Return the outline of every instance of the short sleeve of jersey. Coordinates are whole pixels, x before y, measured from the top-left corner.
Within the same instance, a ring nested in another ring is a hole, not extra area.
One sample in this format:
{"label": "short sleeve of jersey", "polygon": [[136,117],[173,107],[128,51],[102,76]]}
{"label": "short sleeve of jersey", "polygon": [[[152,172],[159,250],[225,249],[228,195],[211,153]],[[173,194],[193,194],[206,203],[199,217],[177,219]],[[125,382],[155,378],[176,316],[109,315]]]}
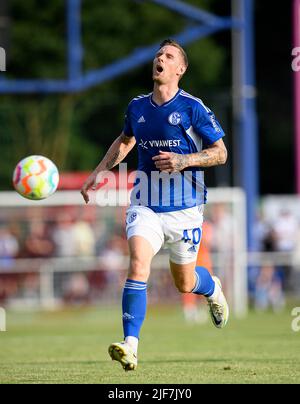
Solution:
{"label": "short sleeve of jersey", "polygon": [[133,129],[132,131],[131,118],[132,120],[131,113],[131,106],[129,103],[129,107],[128,105],[125,115],[125,119],[124,123],[123,132],[126,136],[130,137],[134,136]]}
{"label": "short sleeve of jersey", "polygon": [[209,145],[214,143],[220,139],[225,136],[225,134],[221,126],[217,120],[213,112],[203,105],[198,102],[196,102],[193,107],[193,114],[192,125],[195,131],[203,140],[205,144]]}

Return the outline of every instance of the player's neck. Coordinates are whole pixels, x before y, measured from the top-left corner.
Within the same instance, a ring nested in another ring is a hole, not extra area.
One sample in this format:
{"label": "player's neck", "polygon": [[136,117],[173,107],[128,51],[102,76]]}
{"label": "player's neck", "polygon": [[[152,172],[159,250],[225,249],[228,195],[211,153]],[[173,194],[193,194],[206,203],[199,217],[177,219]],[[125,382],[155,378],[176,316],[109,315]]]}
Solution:
{"label": "player's neck", "polygon": [[177,93],[179,89],[178,84],[173,85],[167,84],[169,85],[159,84],[155,83],[152,98],[153,100],[157,105],[161,105],[171,100]]}

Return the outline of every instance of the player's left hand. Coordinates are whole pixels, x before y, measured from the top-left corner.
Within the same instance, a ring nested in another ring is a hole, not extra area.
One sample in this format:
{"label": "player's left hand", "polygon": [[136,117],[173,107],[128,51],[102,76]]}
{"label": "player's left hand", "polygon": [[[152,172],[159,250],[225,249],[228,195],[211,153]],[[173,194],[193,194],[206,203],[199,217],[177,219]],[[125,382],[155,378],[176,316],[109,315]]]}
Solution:
{"label": "player's left hand", "polygon": [[90,199],[88,193],[89,190],[96,190],[97,182],[97,172],[93,172],[88,178],[84,184],[81,189],[81,193],[83,197],[86,204],[88,204]]}
{"label": "player's left hand", "polygon": [[174,152],[169,152],[159,151],[159,155],[153,157],[152,159],[155,163],[156,168],[163,172],[167,172],[170,173],[175,172],[179,172],[188,167],[188,155],[173,153]]}

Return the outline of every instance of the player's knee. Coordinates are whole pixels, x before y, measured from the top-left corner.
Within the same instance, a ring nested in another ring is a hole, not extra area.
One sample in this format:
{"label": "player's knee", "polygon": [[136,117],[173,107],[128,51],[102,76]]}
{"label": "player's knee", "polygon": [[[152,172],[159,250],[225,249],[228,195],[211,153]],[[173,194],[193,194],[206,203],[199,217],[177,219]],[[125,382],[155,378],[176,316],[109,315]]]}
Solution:
{"label": "player's knee", "polygon": [[132,257],[130,261],[129,273],[129,277],[135,280],[145,281],[148,279],[149,275],[149,266],[141,259],[136,257]]}

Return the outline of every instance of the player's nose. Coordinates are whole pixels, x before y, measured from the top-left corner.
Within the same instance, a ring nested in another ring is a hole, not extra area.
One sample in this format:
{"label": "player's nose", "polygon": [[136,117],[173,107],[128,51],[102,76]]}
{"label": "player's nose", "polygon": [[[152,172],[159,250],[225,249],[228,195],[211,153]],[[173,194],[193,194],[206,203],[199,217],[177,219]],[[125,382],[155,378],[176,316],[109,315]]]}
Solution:
{"label": "player's nose", "polygon": [[158,58],[158,62],[162,62],[164,59],[164,55],[160,55]]}

